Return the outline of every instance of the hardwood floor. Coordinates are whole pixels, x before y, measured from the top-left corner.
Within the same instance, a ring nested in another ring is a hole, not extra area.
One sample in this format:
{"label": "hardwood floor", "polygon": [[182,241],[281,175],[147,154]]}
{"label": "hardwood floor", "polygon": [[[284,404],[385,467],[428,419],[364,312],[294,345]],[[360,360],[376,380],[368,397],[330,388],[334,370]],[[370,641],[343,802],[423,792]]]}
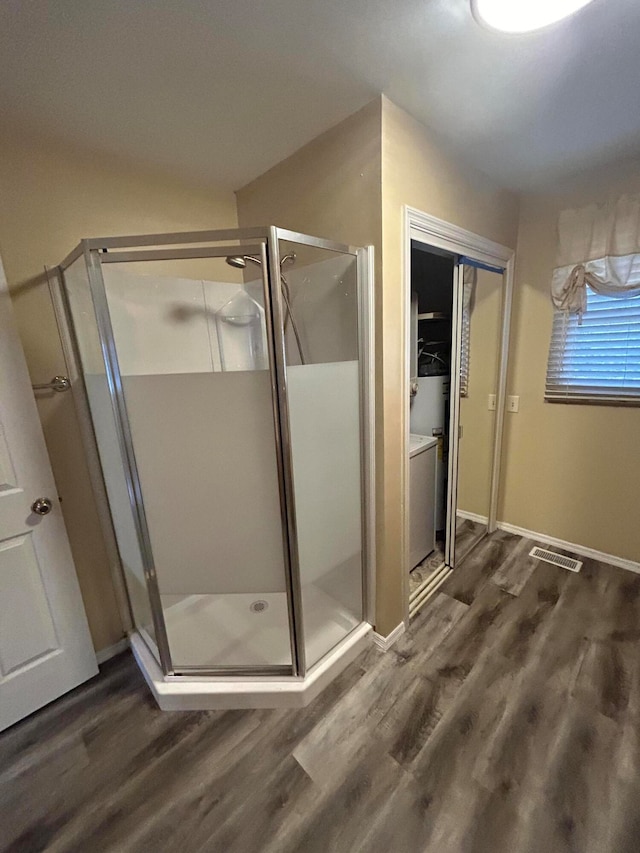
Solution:
{"label": "hardwood floor", "polygon": [[483,537],[487,535],[487,525],[470,519],[462,518],[458,517],[456,525],[455,558],[456,561],[454,565],[458,565]]}
{"label": "hardwood floor", "polygon": [[[443,565],[445,554],[445,542],[443,538],[437,538],[435,549],[419,564],[413,568],[409,574],[409,586],[410,594],[414,593],[424,581],[434,574]],[[461,562],[470,551],[486,534],[487,526],[471,520],[459,518],[457,521],[455,550],[457,562]]]}
{"label": "hardwood floor", "polygon": [[638,853],[640,844],[640,577],[588,559],[577,575],[527,557],[532,542],[498,531],[477,547],[412,623],[409,631],[387,654],[369,649],[310,706],[302,711],[257,711],[162,713],[156,709],[129,654],[110,662],[99,677],[0,736],[0,851],[179,851],[185,853],[376,851],[391,853]]}

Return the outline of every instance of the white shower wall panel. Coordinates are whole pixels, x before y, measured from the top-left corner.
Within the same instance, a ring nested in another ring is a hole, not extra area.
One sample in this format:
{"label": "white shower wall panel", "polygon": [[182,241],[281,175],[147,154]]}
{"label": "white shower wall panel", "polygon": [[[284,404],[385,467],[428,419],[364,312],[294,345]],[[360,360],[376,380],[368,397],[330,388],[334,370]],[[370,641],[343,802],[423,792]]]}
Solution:
{"label": "white shower wall panel", "polygon": [[302,584],[319,583],[340,566],[360,583],[361,551],[361,488],[359,390],[358,361],[290,366],[287,372],[298,543]]}
{"label": "white shower wall panel", "polygon": [[217,311],[243,287],[239,283],[210,281],[135,274],[108,265],[102,268],[120,367],[122,375],[148,375],[218,371],[222,369],[215,317]]}
{"label": "white shower wall panel", "polygon": [[181,595],[223,593],[278,592],[285,590],[282,530],[269,371],[125,376],[123,384],[161,594]]}

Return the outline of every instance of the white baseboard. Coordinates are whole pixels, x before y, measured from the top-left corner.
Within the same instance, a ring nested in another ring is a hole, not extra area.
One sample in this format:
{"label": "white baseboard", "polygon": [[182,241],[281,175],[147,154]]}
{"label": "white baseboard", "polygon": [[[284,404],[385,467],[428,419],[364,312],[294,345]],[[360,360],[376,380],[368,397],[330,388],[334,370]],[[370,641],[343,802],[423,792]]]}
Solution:
{"label": "white baseboard", "polygon": [[386,636],[381,635],[374,631],[372,635],[374,644],[383,651],[387,651],[399,638],[405,632],[406,628],[405,623],[402,622],[394,628],[391,633]]}
{"label": "white baseboard", "polygon": [[566,541],[504,522],[497,522],[497,528],[526,538],[536,540],[545,544],[555,546],[571,552],[640,574],[640,563],[624,558],[609,554],[584,546]]}
{"label": "white baseboard", "polygon": [[98,666],[115,656],[126,650],[130,647],[130,642],[127,636],[116,643],[110,646],[100,650],[95,653]]}
{"label": "white baseboard", "polygon": [[475,513],[457,509],[456,512],[456,516],[465,519],[470,520],[482,524],[488,524],[488,517]]}

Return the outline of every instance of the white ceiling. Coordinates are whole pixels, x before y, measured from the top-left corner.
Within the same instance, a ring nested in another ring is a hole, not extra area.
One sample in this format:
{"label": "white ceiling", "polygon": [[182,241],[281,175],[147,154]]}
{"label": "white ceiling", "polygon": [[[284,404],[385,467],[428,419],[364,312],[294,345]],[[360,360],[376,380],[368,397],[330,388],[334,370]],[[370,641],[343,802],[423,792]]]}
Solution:
{"label": "white ceiling", "polygon": [[202,180],[238,188],[382,92],[438,132],[446,144],[507,187],[529,188],[554,179],[557,175],[640,151],[640,2],[636,0],[597,0],[566,23],[529,36],[502,36],[480,28],[470,16],[468,0],[30,0],[4,0],[0,5],[0,106],[6,121],[41,126],[68,141],[159,165]]}

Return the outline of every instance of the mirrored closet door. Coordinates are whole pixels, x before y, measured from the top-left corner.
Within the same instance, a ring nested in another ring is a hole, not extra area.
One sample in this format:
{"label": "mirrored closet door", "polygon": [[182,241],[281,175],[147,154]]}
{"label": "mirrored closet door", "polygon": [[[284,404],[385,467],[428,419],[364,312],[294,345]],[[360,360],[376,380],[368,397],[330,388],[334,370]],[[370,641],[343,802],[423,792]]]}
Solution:
{"label": "mirrored closet door", "polygon": [[504,269],[482,261],[454,254],[413,240],[411,247],[411,285],[409,359],[410,386],[407,514],[410,613],[415,612],[452,569],[456,568],[482,538],[494,529],[499,474],[500,390],[506,354],[502,352],[507,305]]}
{"label": "mirrored closet door", "polygon": [[487,532],[490,516],[496,428],[496,404],[500,363],[500,349],[503,307],[503,271],[465,259],[458,265],[458,313],[459,339],[458,343],[457,472],[454,507],[455,517],[452,521],[452,565],[456,566]]}

